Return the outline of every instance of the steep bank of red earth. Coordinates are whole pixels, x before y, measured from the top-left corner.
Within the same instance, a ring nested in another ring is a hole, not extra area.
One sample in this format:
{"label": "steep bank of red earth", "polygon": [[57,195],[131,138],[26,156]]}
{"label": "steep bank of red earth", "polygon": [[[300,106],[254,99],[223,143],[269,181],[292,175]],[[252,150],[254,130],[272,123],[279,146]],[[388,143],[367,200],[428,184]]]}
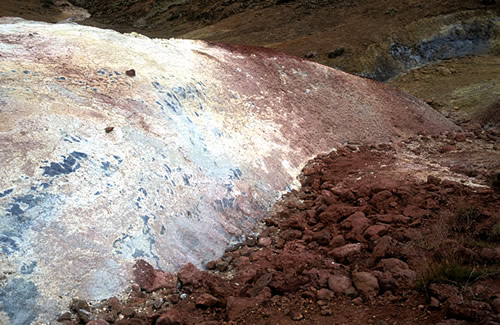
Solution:
{"label": "steep bank of red earth", "polygon": [[404,142],[366,147],[348,146],[311,160],[303,170],[301,190],[289,192],[264,221],[258,235],[228,250],[221,258],[206,265],[207,271],[200,271],[189,263],[176,275],[156,270],[143,260],[135,264],[136,283],[125,296],[91,304],[76,299],[68,312],[58,319],[64,323],[113,324],[293,324],[500,324],[500,173],[500,153],[497,147],[500,134],[476,129],[470,132],[431,137],[423,135]]}

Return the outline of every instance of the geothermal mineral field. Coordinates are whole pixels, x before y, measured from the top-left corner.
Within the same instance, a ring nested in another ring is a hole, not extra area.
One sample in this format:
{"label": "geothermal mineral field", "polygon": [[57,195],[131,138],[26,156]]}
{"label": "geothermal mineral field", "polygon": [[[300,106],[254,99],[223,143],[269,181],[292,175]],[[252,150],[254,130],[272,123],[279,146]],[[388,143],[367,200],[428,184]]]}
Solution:
{"label": "geothermal mineral field", "polygon": [[431,134],[455,130],[455,126],[424,103],[392,87],[298,58],[265,49],[174,39],[152,39],[136,34],[127,34],[69,23],[50,24],[14,18],[0,18],[0,282],[0,323],[17,325],[51,321],[75,297],[90,300],[104,299],[126,288],[132,278],[132,266],[137,259],[144,259],[157,268],[173,272],[190,262],[201,268],[208,262],[220,256],[229,245],[242,240],[254,231],[257,223],[283,193],[297,187],[297,176],[306,162],[318,154],[331,151],[341,145],[389,142],[424,132]]}

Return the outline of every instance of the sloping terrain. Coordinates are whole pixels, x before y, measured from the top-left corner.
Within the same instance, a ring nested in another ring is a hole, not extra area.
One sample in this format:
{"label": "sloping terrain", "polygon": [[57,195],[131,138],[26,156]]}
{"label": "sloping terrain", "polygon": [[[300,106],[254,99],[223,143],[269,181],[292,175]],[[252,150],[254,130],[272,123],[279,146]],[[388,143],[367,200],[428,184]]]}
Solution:
{"label": "sloping terrain", "polygon": [[[500,3],[493,1],[469,1],[449,0],[445,1],[397,0],[375,1],[333,1],[311,0],[283,1],[147,1],[73,1],[89,9],[93,17],[84,23],[107,27],[125,31],[137,31],[155,37],[175,37],[210,40],[231,43],[264,46],[299,56],[308,56],[311,60],[346,71],[385,81],[403,75],[403,81],[392,83],[423,100],[431,99],[458,122],[470,119],[472,113],[482,110],[498,98],[498,77],[500,70],[497,63],[500,50],[498,43]],[[424,86],[421,78],[404,77],[408,70],[422,67],[425,77]],[[460,70],[460,74],[433,71],[425,68],[429,64],[438,64],[451,71]],[[482,71],[479,79],[466,77],[477,73],[482,61],[490,67]]]}
{"label": "sloping terrain", "polygon": [[[500,214],[500,178],[491,190],[491,171],[500,168],[500,154],[492,148],[499,137],[476,130],[468,133],[450,133],[437,137],[416,137],[396,145],[348,146],[318,157],[308,163],[301,174],[301,189],[287,194],[264,220],[259,234],[229,249],[221,258],[207,263],[205,272],[188,263],[175,275],[156,270],[145,261],[138,261],[134,267],[135,283],[121,299],[114,297],[90,304],[75,299],[69,312],[62,313],[59,319],[67,324],[90,319],[96,324],[141,325],[158,324],[397,324],[498,324],[500,320]],[[469,165],[467,175],[454,167],[468,163],[472,155],[480,158],[481,164]],[[442,148],[450,146],[454,147],[444,155]]]}
{"label": "sloping terrain", "polygon": [[[296,178],[307,159],[346,143],[366,144],[399,140],[419,134],[436,134],[459,129],[424,103],[392,87],[270,50],[178,40],[157,40],[72,24],[44,24],[3,17],[0,21],[0,78],[1,108],[0,131],[2,174],[0,182],[1,231],[3,285],[0,294],[4,315],[13,324],[26,324],[40,317],[45,320],[75,295],[85,299],[102,299],[126,287],[134,260],[141,257],[163,270],[176,271],[187,262],[200,267],[223,252],[229,243],[238,241],[251,231],[282,193],[296,187]],[[18,300],[29,298],[29,312],[17,308]]]}
{"label": "sloping terrain", "polygon": [[[73,0],[79,8],[64,0],[7,0],[0,2],[0,15],[63,23],[83,20],[83,24],[163,38],[175,36],[209,41],[152,40],[134,33],[129,35],[66,24],[48,25],[0,17],[0,279],[0,324],[54,323],[99,325],[232,324],[500,324],[499,249],[500,128],[499,69],[500,2],[493,0],[385,0],[205,1]],[[392,86],[345,74],[310,61],[386,82]],[[399,87],[430,105],[405,94],[391,86]],[[266,48],[251,48],[240,44],[260,45]],[[441,116],[461,125],[461,130]]]}
{"label": "sloping terrain", "polygon": [[[500,51],[498,43],[500,2],[493,0],[475,0],[471,1],[451,0],[442,1],[400,0],[371,1],[365,0],[296,0],[292,1],[266,0],[239,1],[235,0],[186,1],[130,0],[125,1],[71,0],[75,5],[87,8],[92,16],[80,23],[128,32],[134,31],[152,37],[167,38],[174,37],[263,46],[301,57],[305,56],[314,61],[349,72],[385,81],[398,77],[390,82],[423,100],[432,100],[439,110],[459,123],[469,120],[477,112],[492,104],[498,97],[498,76],[500,72],[497,62]],[[21,6],[10,5],[8,0],[4,6],[0,5],[0,15],[9,15],[49,21],[61,21],[60,14],[54,14],[54,9],[66,10],[59,1],[21,0]],[[477,74],[478,70],[482,70],[479,78],[466,76]],[[76,20],[82,20],[83,15],[79,14]],[[426,76],[415,78],[413,74]],[[489,69],[481,69],[486,64]]]}

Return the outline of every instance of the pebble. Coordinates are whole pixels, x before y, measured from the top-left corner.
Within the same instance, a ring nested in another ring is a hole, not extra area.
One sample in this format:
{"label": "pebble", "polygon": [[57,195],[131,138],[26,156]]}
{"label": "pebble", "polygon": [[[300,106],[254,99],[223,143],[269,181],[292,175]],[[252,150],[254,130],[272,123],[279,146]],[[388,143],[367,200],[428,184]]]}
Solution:
{"label": "pebble", "polygon": [[299,321],[303,319],[304,318],[303,314],[297,311],[291,311],[291,319],[295,321]]}

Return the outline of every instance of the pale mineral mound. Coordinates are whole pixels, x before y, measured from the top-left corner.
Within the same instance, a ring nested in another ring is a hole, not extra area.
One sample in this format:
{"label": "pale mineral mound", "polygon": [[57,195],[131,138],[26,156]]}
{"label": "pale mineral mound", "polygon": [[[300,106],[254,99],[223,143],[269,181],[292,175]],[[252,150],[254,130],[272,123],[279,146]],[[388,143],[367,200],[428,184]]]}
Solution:
{"label": "pale mineral mound", "polygon": [[118,293],[129,284],[132,263],[140,257],[158,268],[174,271],[188,261],[200,266],[222,253],[229,243],[240,240],[283,193],[295,186],[298,173],[305,162],[317,154],[330,151],[340,144],[387,142],[422,132],[437,133],[454,129],[453,125],[422,102],[393,88],[297,58],[266,50],[183,40],[161,40],[70,24],[48,24],[13,18],[0,18],[0,320],[2,324],[26,324],[53,319],[55,312],[66,308],[71,297],[101,299]]}

